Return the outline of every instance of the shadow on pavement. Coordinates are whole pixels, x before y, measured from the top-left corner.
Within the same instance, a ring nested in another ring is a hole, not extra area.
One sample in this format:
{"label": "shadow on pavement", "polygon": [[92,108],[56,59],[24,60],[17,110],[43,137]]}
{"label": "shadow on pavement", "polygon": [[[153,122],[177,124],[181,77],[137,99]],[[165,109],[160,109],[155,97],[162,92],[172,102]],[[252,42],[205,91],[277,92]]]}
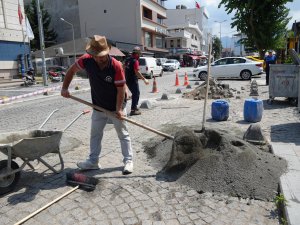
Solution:
{"label": "shadow on pavement", "polygon": [[271,126],[271,141],[274,142],[292,143],[296,143],[295,144],[299,143],[300,133],[300,123],[290,123],[286,124],[282,124],[276,125]]}

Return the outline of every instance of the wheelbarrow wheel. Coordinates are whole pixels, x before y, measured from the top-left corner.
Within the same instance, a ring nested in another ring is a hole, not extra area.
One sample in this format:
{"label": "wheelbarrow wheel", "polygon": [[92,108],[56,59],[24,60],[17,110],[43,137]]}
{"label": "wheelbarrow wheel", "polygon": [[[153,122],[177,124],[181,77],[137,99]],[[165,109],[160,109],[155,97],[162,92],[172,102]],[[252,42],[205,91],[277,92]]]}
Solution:
{"label": "wheelbarrow wheel", "polygon": [[[2,178],[0,178],[0,195],[2,195],[13,190],[18,182],[20,178],[20,171],[12,174],[9,174],[6,176]],[[7,172],[7,165],[8,161],[7,160],[4,160],[0,161],[0,174],[6,174]],[[12,161],[11,162],[11,166],[12,170],[15,170],[19,168],[18,164],[16,162]]]}

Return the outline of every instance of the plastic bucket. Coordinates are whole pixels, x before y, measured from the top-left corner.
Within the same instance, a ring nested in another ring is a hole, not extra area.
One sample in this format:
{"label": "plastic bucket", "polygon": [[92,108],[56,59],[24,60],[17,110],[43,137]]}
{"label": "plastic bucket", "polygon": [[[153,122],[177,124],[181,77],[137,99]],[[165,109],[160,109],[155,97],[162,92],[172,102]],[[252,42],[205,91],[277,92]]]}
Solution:
{"label": "plastic bucket", "polygon": [[212,102],[211,115],[213,120],[220,121],[226,121],[228,119],[229,115],[229,105],[227,101],[223,100],[216,100]]}
{"label": "plastic bucket", "polygon": [[244,103],[244,120],[250,122],[257,122],[261,121],[263,112],[263,104],[262,100],[254,99],[246,99]]}

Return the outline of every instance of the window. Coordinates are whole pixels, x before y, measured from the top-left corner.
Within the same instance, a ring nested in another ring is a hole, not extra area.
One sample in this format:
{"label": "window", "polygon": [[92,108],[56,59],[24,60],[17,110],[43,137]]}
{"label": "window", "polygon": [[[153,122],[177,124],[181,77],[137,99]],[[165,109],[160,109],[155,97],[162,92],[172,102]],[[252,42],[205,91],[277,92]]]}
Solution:
{"label": "window", "polygon": [[181,40],[179,39],[177,39],[177,47],[181,47]]}
{"label": "window", "polygon": [[150,33],[149,32],[145,32],[145,46],[150,47],[152,47],[152,37]]}
{"label": "window", "polygon": [[163,38],[160,36],[156,36],[156,47],[159,48],[163,48],[164,44],[163,46]]}
{"label": "window", "polygon": [[174,41],[172,40],[170,40],[170,47],[173,48],[174,46]]}
{"label": "window", "polygon": [[146,64],[146,62],[144,58],[139,58],[139,65],[141,66],[145,66]]}
{"label": "window", "polygon": [[226,63],[227,59],[222,59],[217,61],[216,60],[215,65],[225,65],[227,62]]}
{"label": "window", "polygon": [[144,17],[149,19],[152,20],[152,11],[150,9],[143,7],[143,15]]}

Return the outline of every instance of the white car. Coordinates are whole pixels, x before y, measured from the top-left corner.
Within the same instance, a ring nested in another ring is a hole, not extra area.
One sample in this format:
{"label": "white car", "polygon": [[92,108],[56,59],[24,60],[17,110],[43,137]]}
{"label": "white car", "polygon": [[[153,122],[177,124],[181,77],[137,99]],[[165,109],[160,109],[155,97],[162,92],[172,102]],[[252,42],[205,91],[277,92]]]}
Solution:
{"label": "white car", "polygon": [[178,60],[172,59],[168,59],[163,65],[163,67],[162,65],[164,71],[173,71],[177,69],[180,69],[180,64]]}
{"label": "white car", "polygon": [[[262,63],[258,62],[255,62],[244,57],[225,57],[227,58],[222,58],[213,62],[211,65],[211,76],[214,78],[240,78],[246,80],[251,79],[251,76],[256,75],[262,74],[263,72],[263,67]],[[205,80],[207,76],[207,70],[208,66],[207,65],[205,66],[200,66],[193,70],[193,74],[201,80]]]}
{"label": "white car", "polygon": [[140,72],[146,77],[152,79],[154,75],[155,76],[161,76],[163,75],[163,71],[162,66],[158,65],[157,61],[155,58],[151,57],[140,57],[139,60]]}

